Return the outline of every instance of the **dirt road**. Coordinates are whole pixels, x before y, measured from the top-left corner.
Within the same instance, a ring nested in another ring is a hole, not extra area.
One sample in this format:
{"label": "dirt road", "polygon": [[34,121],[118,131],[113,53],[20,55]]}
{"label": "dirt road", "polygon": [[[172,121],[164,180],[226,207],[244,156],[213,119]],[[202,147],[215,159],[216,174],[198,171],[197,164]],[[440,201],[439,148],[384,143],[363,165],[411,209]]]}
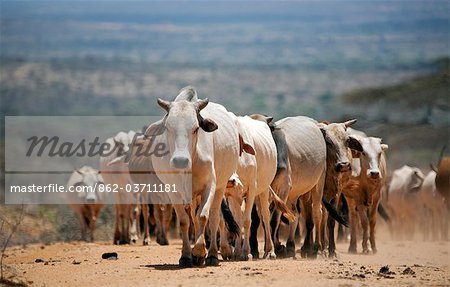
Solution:
{"label": "dirt road", "polygon": [[[181,240],[172,240],[170,246],[158,246],[153,240],[149,246],[114,246],[108,243],[58,243],[50,245],[30,245],[26,247],[12,247],[6,252],[7,276],[15,275],[19,279],[32,286],[213,286],[368,286],[376,285],[381,286],[450,286],[450,242],[392,241],[383,238],[379,242],[379,252],[375,255],[352,255],[347,253],[347,244],[338,244],[338,259],[331,259],[320,257],[315,260],[302,259],[297,255],[297,259],[261,260],[246,262],[221,262],[219,267],[211,267],[184,269],[179,269],[177,264],[180,254]],[[106,252],[118,252],[118,260],[104,260],[101,255]],[[387,265],[390,271],[379,274],[380,269]]]}

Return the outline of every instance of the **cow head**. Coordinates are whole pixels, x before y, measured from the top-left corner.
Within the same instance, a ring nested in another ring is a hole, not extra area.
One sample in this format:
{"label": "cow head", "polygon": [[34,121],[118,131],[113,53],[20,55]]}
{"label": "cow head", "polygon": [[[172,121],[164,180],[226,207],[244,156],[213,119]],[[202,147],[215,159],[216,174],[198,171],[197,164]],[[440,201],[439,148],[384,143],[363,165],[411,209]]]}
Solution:
{"label": "cow head", "polygon": [[104,184],[103,179],[99,172],[92,168],[84,166],[82,168],[75,170],[81,177],[79,181],[74,184],[74,186],[86,186],[90,187],[89,193],[87,188],[86,190],[84,199],[84,203],[89,204],[95,204],[99,203],[102,199],[101,193],[98,192],[99,186]]}
{"label": "cow head", "polygon": [[349,155],[348,148],[355,150],[362,153],[362,148],[358,141],[355,142],[348,134],[346,130],[348,127],[356,122],[356,119],[350,120],[343,123],[322,123],[318,124],[322,132],[325,141],[327,146],[327,151],[328,157],[327,161],[331,161],[332,164],[334,164],[334,168],[336,172],[346,172],[351,170],[350,159]]}
{"label": "cow head", "polygon": [[255,120],[261,121],[266,123],[272,131],[274,131],[276,127],[274,121],[273,123],[273,118],[272,116],[268,116],[260,114],[253,114],[249,116],[249,117]]}
{"label": "cow head", "polygon": [[[170,162],[171,167],[183,169],[192,167],[192,150],[196,145],[199,131],[206,132],[214,132],[218,127],[216,123],[210,119],[201,117],[200,111],[208,105],[208,99],[196,100],[196,97],[192,97],[192,101],[182,99],[171,102],[159,99],[157,104],[167,112],[163,120],[148,127],[146,131],[146,136],[153,136],[161,134],[165,131],[171,155]],[[188,87],[181,90],[179,95],[189,93],[196,94],[195,88]]]}
{"label": "cow head", "polygon": [[350,138],[352,138],[352,141],[358,141],[362,148],[360,155],[362,169],[366,171],[366,176],[370,179],[375,180],[379,180],[382,176],[380,173],[380,162],[381,156],[384,151],[388,149],[388,145],[382,143],[382,138],[370,137],[362,137],[354,135],[350,135]]}

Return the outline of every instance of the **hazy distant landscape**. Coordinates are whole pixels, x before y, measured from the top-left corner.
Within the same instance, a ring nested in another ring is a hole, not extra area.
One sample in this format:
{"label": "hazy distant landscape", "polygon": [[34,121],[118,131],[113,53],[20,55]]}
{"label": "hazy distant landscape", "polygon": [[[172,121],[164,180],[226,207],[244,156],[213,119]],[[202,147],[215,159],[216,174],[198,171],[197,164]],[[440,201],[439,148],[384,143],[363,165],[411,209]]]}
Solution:
{"label": "hazy distant landscape", "polygon": [[[448,114],[450,110],[448,92],[449,23],[448,2],[395,1],[297,2],[138,2],[110,2],[54,1],[13,2],[1,1],[0,93],[2,98],[1,115],[162,115],[156,104],[156,97],[171,99],[184,85],[195,85],[201,98],[208,97],[238,114],[265,113],[279,118],[290,115],[307,115],[319,120],[337,121],[358,117],[358,128],[384,138],[391,146],[393,168],[408,162],[426,168],[430,160],[436,161],[440,150],[449,138]],[[411,89],[401,89],[402,85],[409,85],[418,79],[420,83]],[[442,79],[431,83],[419,79],[430,76]],[[384,98],[380,95],[389,94],[400,85],[400,91]],[[381,89],[381,93],[371,93],[363,88]],[[415,103],[413,109],[408,109],[410,100]]]}

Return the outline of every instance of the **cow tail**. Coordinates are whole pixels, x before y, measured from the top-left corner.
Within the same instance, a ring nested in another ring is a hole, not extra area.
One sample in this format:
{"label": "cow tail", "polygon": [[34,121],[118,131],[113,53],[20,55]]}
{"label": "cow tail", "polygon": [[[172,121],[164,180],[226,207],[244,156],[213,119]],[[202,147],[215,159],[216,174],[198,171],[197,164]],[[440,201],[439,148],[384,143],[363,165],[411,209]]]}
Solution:
{"label": "cow tail", "polygon": [[228,205],[224,199],[222,199],[221,205],[221,209],[225,224],[229,232],[235,236],[237,236],[241,233],[239,231],[240,229],[237,223],[234,218],[232,213]]}
{"label": "cow tail", "polygon": [[347,222],[344,218],[338,211],[335,206],[329,203],[326,199],[322,197],[322,202],[327,210],[330,216],[339,223],[347,227],[348,227],[348,223]]}
{"label": "cow tail", "polygon": [[389,223],[391,220],[387,212],[382,204],[380,203],[378,206],[377,210],[380,215],[385,221]]}
{"label": "cow tail", "polygon": [[291,222],[295,221],[295,216],[294,214],[289,208],[286,204],[274,191],[270,186],[269,190],[270,189],[273,199],[276,208],[281,211],[283,216],[289,221]]}

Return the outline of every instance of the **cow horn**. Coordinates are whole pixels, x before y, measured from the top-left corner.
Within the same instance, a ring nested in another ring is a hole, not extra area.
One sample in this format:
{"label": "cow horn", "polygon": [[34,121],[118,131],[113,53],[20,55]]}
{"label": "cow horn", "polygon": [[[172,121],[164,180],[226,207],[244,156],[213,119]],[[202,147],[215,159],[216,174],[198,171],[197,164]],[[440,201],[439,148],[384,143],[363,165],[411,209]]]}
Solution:
{"label": "cow horn", "polygon": [[357,121],[357,119],[351,119],[353,120],[349,120],[345,122],[344,123],[345,127],[348,127],[356,123]]}
{"label": "cow horn", "polygon": [[196,103],[196,104],[198,111],[200,111],[205,108],[208,104],[209,103],[209,99],[208,98],[204,98],[206,99],[198,100]]}
{"label": "cow horn", "polygon": [[161,107],[168,112],[169,112],[170,108],[170,102],[164,100],[160,98],[158,98],[157,101],[159,106]]}

